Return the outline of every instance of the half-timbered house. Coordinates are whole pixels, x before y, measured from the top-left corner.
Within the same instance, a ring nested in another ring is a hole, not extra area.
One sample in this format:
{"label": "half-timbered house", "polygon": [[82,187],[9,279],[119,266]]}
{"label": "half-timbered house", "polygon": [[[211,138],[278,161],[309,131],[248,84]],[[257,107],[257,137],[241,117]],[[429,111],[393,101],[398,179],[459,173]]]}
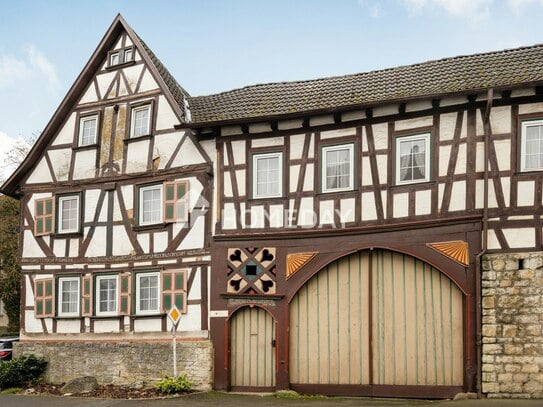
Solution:
{"label": "half-timbered house", "polygon": [[[309,393],[428,397],[449,397],[459,392],[541,395],[541,351],[524,343],[540,343],[541,320],[523,317],[542,307],[537,292],[543,288],[542,260],[543,120],[543,45],[445,59],[367,73],[296,82],[257,85],[209,96],[192,97],[182,89],[150,50],[119,15],[23,164],[3,186],[3,192],[21,199],[21,265],[23,273],[22,345],[55,339],[67,342],[81,340],[163,340],[170,327],[164,312],[175,303],[182,310],[181,335],[213,346],[213,386],[218,389],[249,390],[293,389]],[[523,372],[516,390],[481,372],[486,363],[499,373],[508,362]],[[506,335],[506,326],[523,335]],[[209,350],[204,344],[192,357]]]}

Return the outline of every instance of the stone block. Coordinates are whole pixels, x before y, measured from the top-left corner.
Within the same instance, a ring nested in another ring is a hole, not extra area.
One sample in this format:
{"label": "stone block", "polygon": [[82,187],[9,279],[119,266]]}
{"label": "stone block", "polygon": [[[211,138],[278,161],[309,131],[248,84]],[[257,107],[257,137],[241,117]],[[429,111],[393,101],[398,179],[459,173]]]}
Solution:
{"label": "stone block", "polygon": [[483,344],[482,349],[483,354],[488,355],[493,355],[502,353],[502,345],[498,344]]}
{"label": "stone block", "polygon": [[528,382],[524,384],[524,390],[528,393],[530,394],[539,393],[543,392],[543,382],[539,381],[528,381]]}
{"label": "stone block", "polygon": [[506,265],[506,261],[502,258],[497,258],[492,261],[492,269],[496,271],[503,271]]}
{"label": "stone block", "polygon": [[490,337],[495,337],[497,332],[497,325],[493,324],[484,324],[482,328],[482,332],[483,336]]}
{"label": "stone block", "polygon": [[504,393],[519,393],[523,392],[523,387],[522,383],[506,381],[505,381],[501,383],[500,384],[500,391]]}
{"label": "stone block", "polygon": [[482,302],[483,309],[484,308],[495,308],[495,297],[493,296],[486,296],[488,297],[483,297]]}
{"label": "stone block", "polygon": [[504,325],[503,328],[503,336],[506,337],[515,337],[517,334],[517,326],[515,325]]}
{"label": "stone block", "polygon": [[505,270],[509,271],[518,270],[519,270],[519,259],[509,258],[505,261]]}
{"label": "stone block", "polygon": [[512,364],[509,364],[505,365],[505,372],[515,373],[521,371],[521,367],[520,365]]}
{"label": "stone block", "polygon": [[523,365],[521,371],[525,373],[537,373],[540,371],[540,367],[538,365],[534,364],[525,364],[527,365]]}
{"label": "stone block", "polygon": [[482,392],[485,393],[497,393],[500,391],[500,387],[498,383],[492,382],[491,383],[487,382],[483,382],[482,385]]}
{"label": "stone block", "polygon": [[525,382],[528,380],[528,374],[524,373],[516,373],[514,374],[513,375],[513,381],[516,382],[524,383]]}
{"label": "stone block", "polygon": [[524,348],[522,345],[509,344],[505,344],[504,347],[504,354],[509,355],[519,355],[523,354]]}
{"label": "stone block", "polygon": [[535,271],[530,269],[524,269],[519,271],[518,276],[520,279],[527,280],[532,280],[535,275]]}

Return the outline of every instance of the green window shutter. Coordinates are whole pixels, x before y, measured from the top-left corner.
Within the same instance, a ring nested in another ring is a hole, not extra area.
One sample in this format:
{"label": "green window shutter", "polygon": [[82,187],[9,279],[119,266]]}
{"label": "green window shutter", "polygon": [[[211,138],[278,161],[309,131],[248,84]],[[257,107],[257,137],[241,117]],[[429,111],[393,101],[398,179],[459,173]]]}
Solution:
{"label": "green window shutter", "polygon": [[162,273],[162,306],[163,312],[168,312],[171,307],[175,304],[177,306],[181,313],[186,313],[187,291],[187,274],[189,269],[183,269],[179,270],[169,270]]}
{"label": "green window shutter", "polygon": [[169,293],[163,293],[162,298],[163,307],[163,311],[165,312],[169,311],[169,310],[172,306],[171,294]]}
{"label": "green window shutter", "polygon": [[82,277],[82,316],[92,316],[92,297],[93,299],[92,290],[92,275],[88,274]]}
{"label": "green window shutter", "polygon": [[37,200],[36,203],[36,216],[42,216],[44,213],[44,204],[43,200]]}
{"label": "green window shutter", "polygon": [[39,236],[53,233],[54,229],[54,197],[35,200],[34,235]]}
{"label": "green window shutter", "polygon": [[53,215],[53,198],[52,198],[45,200],[45,215]]}
{"label": "green window shutter", "polygon": [[130,315],[131,295],[132,282],[131,273],[122,273],[119,277],[120,281],[119,298],[119,311],[120,315]]}
{"label": "green window shutter", "polygon": [[43,229],[43,233],[47,233],[48,234],[53,232],[53,221],[52,217],[46,217],[45,220],[45,226]]}
{"label": "green window shutter", "polygon": [[165,211],[164,209],[165,216],[165,220],[168,221],[173,220],[175,219],[174,210],[174,204],[172,203],[165,203]]}
{"label": "green window shutter", "polygon": [[170,290],[172,289],[172,274],[170,273],[164,273],[163,276],[163,291]]}
{"label": "green window shutter", "polygon": [[178,200],[183,198],[185,195],[187,191],[188,182],[181,182],[177,184],[177,195],[176,197]]}
{"label": "green window shutter", "polygon": [[182,272],[183,273],[175,273],[175,290],[185,290],[185,281],[186,273]]}
{"label": "green window shutter", "polygon": [[40,279],[34,281],[35,304],[35,308],[34,310],[36,318],[54,317],[54,281],[51,277],[46,279]]}
{"label": "green window shutter", "polygon": [[175,190],[175,184],[173,183],[165,183],[165,187],[166,195],[165,193],[166,198],[165,199],[169,201],[174,200],[175,198],[174,194]]}
{"label": "green window shutter", "polygon": [[186,311],[186,307],[185,294],[184,292],[182,293],[175,294],[175,304],[182,313],[185,313]]}
{"label": "green window shutter", "polygon": [[38,218],[36,221],[36,230],[35,228],[36,235],[40,235],[44,233],[44,223],[42,219]]}

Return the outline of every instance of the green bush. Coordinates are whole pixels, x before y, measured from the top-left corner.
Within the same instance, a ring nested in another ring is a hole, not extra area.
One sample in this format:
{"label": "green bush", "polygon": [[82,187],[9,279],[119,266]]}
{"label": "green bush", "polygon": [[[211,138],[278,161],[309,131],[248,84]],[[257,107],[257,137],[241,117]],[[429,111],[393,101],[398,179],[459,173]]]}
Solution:
{"label": "green bush", "polygon": [[33,355],[29,355],[12,359],[11,361],[0,362],[0,389],[5,389],[15,387],[21,387],[27,384],[33,383],[39,380],[39,379],[45,371],[48,363],[42,358],[38,358]]}
{"label": "green bush", "polygon": [[162,393],[167,394],[182,392],[187,392],[191,390],[193,385],[192,381],[189,379],[187,374],[183,374],[176,377],[166,376],[156,384],[156,388]]}

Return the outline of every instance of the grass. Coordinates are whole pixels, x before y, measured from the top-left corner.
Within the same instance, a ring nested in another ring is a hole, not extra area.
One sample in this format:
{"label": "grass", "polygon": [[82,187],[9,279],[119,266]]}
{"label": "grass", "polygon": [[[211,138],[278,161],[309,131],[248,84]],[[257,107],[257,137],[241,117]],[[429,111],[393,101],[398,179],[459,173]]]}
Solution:
{"label": "grass", "polygon": [[17,394],[23,391],[23,388],[15,387],[11,388],[9,388],[1,391],[0,394]]}

